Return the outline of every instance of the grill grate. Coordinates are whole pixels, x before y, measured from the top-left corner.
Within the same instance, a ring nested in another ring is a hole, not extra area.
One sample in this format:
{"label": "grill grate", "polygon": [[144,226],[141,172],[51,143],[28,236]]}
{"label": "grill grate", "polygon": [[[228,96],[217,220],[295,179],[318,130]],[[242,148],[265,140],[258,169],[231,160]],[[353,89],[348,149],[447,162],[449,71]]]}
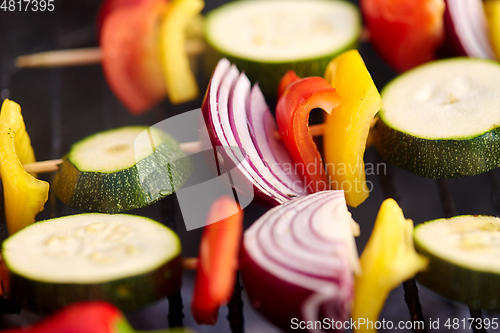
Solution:
{"label": "grill grate", "polygon": [[[453,200],[451,191],[448,185],[448,180],[440,179],[437,180],[439,191],[441,198],[445,217],[449,218],[458,215],[459,213]],[[483,322],[482,318],[483,318],[482,312],[481,310],[469,308],[470,314],[474,321],[474,325],[472,327],[474,333],[486,333],[486,329],[482,328],[477,324]]]}
{"label": "grill grate", "polygon": [[[178,291],[177,293],[168,298],[169,304],[169,311],[168,315],[169,327],[174,327],[183,326],[183,320],[184,316],[183,309],[183,301],[181,291]],[[161,212],[162,222],[171,229],[175,231],[177,230],[177,226],[176,219],[177,215],[175,202],[176,198],[175,194],[166,197],[162,200],[161,205]]]}
{"label": "grill grate", "polygon": [[[48,75],[50,90],[48,97],[50,104],[50,138],[43,138],[50,141],[49,153],[44,157],[51,158],[59,158],[64,151],[62,147],[68,137],[63,124],[64,107],[62,97],[65,92],[65,72],[60,69],[51,69]],[[125,124],[129,120],[116,120],[122,115],[120,110],[115,115],[116,101],[112,96],[106,83],[102,80],[99,86],[100,99],[99,108],[100,116],[105,128],[110,128]],[[238,273],[234,289],[234,294],[228,305],[228,312],[227,319],[230,329],[234,333],[241,333],[245,331],[244,305],[242,294],[243,288],[240,283]],[[419,291],[414,278],[403,283],[404,297],[410,316],[411,320],[425,322],[421,303],[419,297]],[[166,315],[170,327],[181,326],[186,320],[183,297],[180,292],[169,298],[169,309]],[[176,222],[179,217],[175,196],[171,195],[162,201],[160,207],[160,214],[162,222],[174,230],[180,231]],[[442,208],[446,217],[457,215],[458,211],[448,181],[444,180],[436,180]],[[0,76],[2,80],[0,89],[3,97],[8,97],[12,76],[17,73],[11,68],[12,58],[7,53],[8,48],[0,48],[1,62],[3,72]],[[394,174],[394,168],[388,165],[386,174],[378,175],[379,181],[384,197],[400,201],[401,197],[398,192]],[[45,45],[39,45],[34,51],[45,49],[69,47],[76,47],[87,41],[75,41],[74,36],[64,39],[60,37],[67,33],[56,29],[58,33],[52,37],[54,41],[52,47]],[[500,214],[500,177],[497,169],[488,173],[493,190],[491,197],[491,202],[496,214]],[[0,298],[0,314],[19,314],[21,310],[19,306],[5,299]],[[61,216],[63,209],[57,199],[52,195],[50,199],[49,213],[52,217]],[[58,27],[63,21],[64,16],[61,11],[52,22],[53,27]],[[483,318],[483,313],[479,310],[470,309],[471,318]],[[93,24],[87,31],[81,35],[94,35]],[[0,221],[0,233],[5,235],[4,221]],[[474,333],[482,333],[487,331],[473,326]],[[3,200],[1,200],[0,219],[3,219]],[[374,64],[372,59],[367,60],[373,63],[368,67],[375,68],[380,64]],[[428,332],[426,328],[414,331],[419,333]],[[385,77],[377,80],[374,76],[375,81],[385,81]],[[251,319],[247,318],[247,326]],[[375,77],[378,73],[373,73]],[[221,3],[225,1],[217,1]]]}
{"label": "grill grate", "polygon": [[[411,279],[403,283],[404,295],[405,301],[408,307],[410,314],[411,319],[414,322],[425,322],[418,294],[418,289],[416,282],[414,278]],[[397,194],[397,193],[393,172],[392,166],[388,166],[385,174],[378,174],[385,198],[392,198],[397,201],[401,200]],[[424,328],[413,330],[417,333],[422,333],[426,332],[425,325]],[[383,163],[382,159],[378,156],[377,158],[379,163]],[[414,327],[419,327],[415,325]]]}
{"label": "grill grate", "polygon": [[[418,289],[414,278],[403,283],[405,295],[405,302],[407,303],[411,317],[413,321],[425,322],[422,312],[422,308],[419,300]],[[446,218],[459,215],[447,180],[438,178],[437,183],[442,207]],[[386,174],[379,175],[380,182],[382,186],[384,194],[386,198],[394,198],[397,202],[400,199],[397,194],[396,187],[392,171],[392,166],[388,166]],[[492,203],[497,213],[500,213],[500,179],[495,170],[489,172],[493,188],[492,197]],[[469,308],[472,320],[474,320],[472,327],[474,333],[487,333],[486,329],[479,324],[483,322],[483,314],[481,310]],[[414,332],[422,333],[428,331],[424,328],[422,329],[415,329]],[[382,162],[380,156],[378,161]]]}
{"label": "grill grate", "polygon": [[244,333],[244,326],[243,305],[242,294],[243,288],[240,283],[239,278],[239,273],[237,273],[236,279],[233,296],[228,304],[229,312],[227,318],[229,322],[232,333]]}

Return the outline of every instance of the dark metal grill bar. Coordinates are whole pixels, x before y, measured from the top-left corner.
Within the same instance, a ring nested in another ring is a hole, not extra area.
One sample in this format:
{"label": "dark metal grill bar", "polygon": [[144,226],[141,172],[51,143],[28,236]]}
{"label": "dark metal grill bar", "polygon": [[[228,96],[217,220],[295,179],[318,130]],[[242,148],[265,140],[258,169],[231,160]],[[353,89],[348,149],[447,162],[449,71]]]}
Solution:
{"label": "dark metal grill bar", "polygon": [[451,191],[446,180],[444,179],[438,179],[437,182],[440,196],[444,213],[445,218],[450,218],[459,215],[459,213],[454,202]]}
{"label": "dark metal grill bar", "polygon": [[[411,319],[414,323],[420,322],[425,324],[421,329],[416,323],[413,330],[416,333],[423,333],[427,332],[424,317],[423,315],[418,293],[418,288],[416,284],[416,280],[413,278],[403,282],[404,297],[410,313]],[[400,199],[397,193],[392,166],[387,165],[387,172],[384,174],[382,173],[378,175],[384,194],[385,198],[392,198],[397,201]],[[378,162],[382,163],[383,161],[378,155]]]}
{"label": "dark metal grill bar", "polygon": [[487,174],[489,174],[493,189],[492,190],[491,198],[492,202],[492,205],[496,212],[497,216],[500,215],[500,177],[497,172],[499,171],[497,170],[492,170]]}
{"label": "dark metal grill bar", "polygon": [[[50,100],[50,113],[51,135],[50,156],[54,159],[61,157],[62,126],[61,95],[62,97],[61,71],[60,68],[51,69],[50,78],[51,87]],[[50,218],[54,218],[60,216],[60,208],[59,203],[53,191],[49,191],[49,214]]]}
{"label": "dark metal grill bar", "polygon": [[[459,213],[454,202],[450,188],[449,188],[447,180],[443,179],[438,179],[437,181],[443,209],[445,217],[448,218],[453,217],[459,215]],[[473,319],[475,324],[472,327],[474,333],[486,333],[487,331],[482,327],[480,327],[483,322],[483,315],[481,309],[473,309],[469,307],[470,314]]]}
{"label": "dark metal grill bar", "polygon": [[244,333],[244,324],[243,305],[242,294],[243,288],[240,283],[239,278],[239,272],[237,272],[236,278],[233,295],[231,299],[228,304],[229,313],[227,317],[230,325],[231,331],[234,333]]}
{"label": "dark metal grill bar", "polygon": [[183,309],[183,303],[182,296],[180,290],[176,293],[168,298],[169,304],[169,311],[168,315],[169,327],[173,328],[174,327],[178,327],[183,326],[183,320],[184,316]]}
{"label": "dark metal grill bar", "polygon": [[[183,326],[183,320],[184,316],[183,309],[183,303],[181,291],[179,290],[177,293],[168,298],[169,304],[169,311],[168,315],[169,327],[176,327]],[[161,202],[161,217],[164,224],[175,232],[177,228],[176,217],[177,219],[176,206],[176,198],[175,194],[171,194],[165,198]]]}

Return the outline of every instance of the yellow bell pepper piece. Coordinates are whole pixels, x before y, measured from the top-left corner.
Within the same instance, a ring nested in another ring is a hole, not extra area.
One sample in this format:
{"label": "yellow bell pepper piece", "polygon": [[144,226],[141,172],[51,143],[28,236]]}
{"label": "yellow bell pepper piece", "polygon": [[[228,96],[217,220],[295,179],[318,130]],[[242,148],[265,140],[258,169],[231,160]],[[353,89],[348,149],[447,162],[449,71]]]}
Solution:
{"label": "yellow bell pepper piece", "polygon": [[490,39],[492,47],[498,61],[500,61],[500,0],[488,0],[484,2],[484,6],[487,19],[488,26],[488,30],[490,35]]}
{"label": "yellow bell pepper piece", "polygon": [[10,235],[35,222],[35,217],[44,207],[44,205],[48,198],[49,183],[37,179],[25,171],[22,164],[36,162],[34,152],[27,132],[24,124],[20,106],[16,103],[7,99],[3,102],[0,114],[0,170],[2,178],[7,226]]}
{"label": "yellow bell pepper piece", "polygon": [[204,1],[200,0],[173,0],[169,4],[162,18],[161,27],[161,46],[163,66],[169,100],[173,104],[183,103],[195,99],[199,93],[198,85],[190,67],[189,58],[185,47],[186,41],[186,32],[187,28],[204,7]]}
{"label": "yellow bell pepper piece", "polygon": [[[355,295],[352,313],[353,320],[361,320],[367,323],[376,322],[390,291],[403,282],[414,276],[417,272],[427,268],[428,259],[417,253],[413,243],[413,220],[405,219],[401,209],[393,199],[386,199],[381,206],[372,233],[360,259],[362,273],[355,278]],[[369,325],[360,325],[357,332],[377,332]]]}
{"label": "yellow bell pepper piece", "polygon": [[346,201],[349,206],[356,207],[364,201],[369,195],[369,190],[366,184],[365,169],[363,158],[371,122],[376,114],[382,108],[382,99],[360,55],[357,50],[351,50],[343,53],[332,60],[327,67],[324,78],[335,88],[341,99],[341,104],[326,116],[324,135],[324,157],[331,188],[345,191]]}

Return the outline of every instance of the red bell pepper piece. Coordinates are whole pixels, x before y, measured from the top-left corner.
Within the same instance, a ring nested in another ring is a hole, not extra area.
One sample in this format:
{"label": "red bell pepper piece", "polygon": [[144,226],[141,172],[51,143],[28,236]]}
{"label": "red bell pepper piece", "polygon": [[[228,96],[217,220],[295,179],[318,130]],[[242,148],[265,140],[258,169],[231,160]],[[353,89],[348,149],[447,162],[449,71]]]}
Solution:
{"label": "red bell pepper piece", "polygon": [[[200,324],[214,325],[217,320],[220,305],[228,302],[232,296],[238,264],[238,259],[243,227],[243,212],[235,201],[227,196],[223,196],[216,200],[213,204],[208,215],[207,224],[204,228],[199,251],[199,262],[197,270],[192,305],[193,318]],[[219,221],[214,223],[211,221]]]}
{"label": "red bell pepper piece", "polygon": [[280,90],[288,82],[292,82],[283,92],[279,98],[276,110],[276,114],[278,129],[282,140],[290,154],[295,164],[296,170],[301,173],[304,178],[308,191],[312,193],[329,189],[329,184],[324,170],[321,156],[309,131],[308,123],[310,111],[317,108],[323,109],[326,113],[329,113],[340,104],[340,98],[338,94],[325,79],[318,77],[313,77],[299,78],[288,72],[283,78],[280,84]]}
{"label": "red bell pepper piece", "polygon": [[[69,306],[38,323],[30,327],[19,328],[2,331],[4,333],[135,333],[140,333],[133,329],[119,310],[111,304],[103,302],[81,302]],[[173,329],[155,330],[154,333],[186,333],[193,332],[180,328]]]}
{"label": "red bell pepper piece", "polygon": [[360,5],[365,22],[370,34],[370,41],[381,57],[397,70],[401,72],[434,59],[436,50],[443,42],[445,33],[443,19],[445,7],[444,0],[361,0]]}
{"label": "red bell pepper piece", "polygon": [[[145,1],[150,1],[148,0],[105,0],[101,5],[99,9],[97,17],[98,26],[98,31],[100,31],[105,20],[108,15],[112,12],[118,9],[138,5]],[[158,0],[151,0],[156,1]]]}
{"label": "red bell pepper piece", "polygon": [[128,333],[134,332],[121,313],[117,308],[110,304],[102,302],[82,302],[70,306],[58,312],[52,316],[28,328],[21,328],[4,331],[4,333],[16,333],[20,332],[33,333],[90,333]]}
{"label": "red bell pepper piece", "polygon": [[8,269],[3,259],[0,254],[0,297],[9,292],[10,283]]}
{"label": "red bell pepper piece", "polygon": [[139,115],[166,97],[167,89],[165,85],[158,38],[159,30],[159,23],[161,16],[168,4],[165,0],[148,0],[134,6],[128,6],[117,9],[108,14],[104,22],[101,33],[102,67],[107,80],[111,88],[120,101],[134,114]]}
{"label": "red bell pepper piece", "polygon": [[288,70],[282,78],[279,83],[278,90],[278,98],[280,98],[288,86],[297,81],[301,79],[297,75],[294,70]]}

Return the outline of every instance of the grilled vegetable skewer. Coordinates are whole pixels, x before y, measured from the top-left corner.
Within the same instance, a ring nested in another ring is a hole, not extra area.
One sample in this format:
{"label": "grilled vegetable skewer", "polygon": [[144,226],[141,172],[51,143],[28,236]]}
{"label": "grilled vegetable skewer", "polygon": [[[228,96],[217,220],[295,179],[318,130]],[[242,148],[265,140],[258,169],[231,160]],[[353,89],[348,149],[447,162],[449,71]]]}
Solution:
{"label": "grilled vegetable skewer", "polygon": [[[102,50],[97,47],[92,48],[87,48],[49,51],[36,53],[17,57],[15,61],[16,66],[20,68],[39,67],[56,67],[79,66],[101,64],[102,60]],[[188,39],[186,42],[186,53],[191,57],[197,56],[203,53],[206,47],[205,41],[198,39]]]}
{"label": "grilled vegetable skewer", "polygon": [[[55,65],[70,66],[101,62],[104,74],[111,89],[132,114],[140,115],[167,97],[174,105],[195,99],[198,95],[197,83],[190,66],[189,53],[198,54],[204,50],[204,44],[199,42],[202,29],[190,29],[191,22],[200,22],[199,14],[204,6],[203,0],[176,0],[169,2],[165,0],[150,0],[116,7],[104,17],[100,33],[100,49],[66,50],[42,53],[18,58],[16,62],[19,67],[36,66],[51,66]],[[194,40],[193,47],[188,46],[188,40]]]}
{"label": "grilled vegetable skewer", "polygon": [[[23,164],[24,169],[29,173],[38,173],[36,174],[55,172],[59,170],[59,166],[63,160],[61,159],[56,159],[52,160],[48,160],[29,163]],[[200,151],[200,141],[194,141],[192,142],[188,142],[180,143],[179,146],[182,151],[187,154],[192,154],[196,153]],[[324,127],[322,123],[318,125],[312,125],[309,127],[312,136],[322,136]],[[275,135],[279,136],[278,131]]]}

